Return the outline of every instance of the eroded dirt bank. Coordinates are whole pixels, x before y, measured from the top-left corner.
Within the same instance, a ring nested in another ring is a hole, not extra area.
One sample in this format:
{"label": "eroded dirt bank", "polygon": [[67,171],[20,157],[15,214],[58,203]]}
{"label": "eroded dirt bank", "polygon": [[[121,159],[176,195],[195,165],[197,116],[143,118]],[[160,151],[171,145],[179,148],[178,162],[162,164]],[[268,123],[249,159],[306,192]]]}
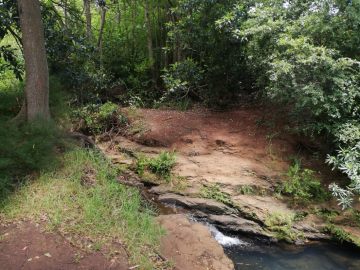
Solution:
{"label": "eroded dirt bank", "polygon": [[[279,233],[298,244],[311,240],[331,239],[330,235],[326,233],[327,219],[317,213],[317,209],[339,213],[341,212],[334,199],[323,203],[313,203],[311,207],[291,204],[287,198],[279,198],[274,192],[276,186],[283,181],[285,175],[294,156],[302,159],[304,165],[314,168],[325,187],[332,179],[328,169],[323,169],[323,158],[313,155],[313,145],[304,145],[304,139],[288,135],[279,124],[268,119],[262,108],[242,108],[228,112],[213,112],[204,109],[184,112],[164,110],[155,110],[125,109],[125,113],[129,116],[131,124],[123,135],[110,136],[110,140],[98,137],[100,148],[115,162],[134,169],[137,155],[155,156],[164,151],[176,151],[177,162],[173,172],[177,179],[168,182],[156,180],[149,175],[139,177],[133,174],[121,178],[120,181],[127,182],[145,181],[155,184],[149,191],[157,195],[160,202],[189,209],[196,217],[205,218],[224,230],[263,236],[272,239],[279,239]],[[291,223],[275,228],[269,226],[269,220],[280,215],[284,217],[296,217]],[[358,225],[346,226],[342,224],[343,217],[339,216],[339,227],[352,235],[355,243],[359,234]]]}

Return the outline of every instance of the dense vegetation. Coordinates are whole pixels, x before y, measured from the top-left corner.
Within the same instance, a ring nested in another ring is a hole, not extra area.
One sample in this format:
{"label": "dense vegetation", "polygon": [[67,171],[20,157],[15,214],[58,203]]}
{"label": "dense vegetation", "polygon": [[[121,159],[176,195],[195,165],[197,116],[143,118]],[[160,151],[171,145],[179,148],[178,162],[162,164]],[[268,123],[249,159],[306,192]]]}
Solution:
{"label": "dense vegetation", "polygon": [[[0,176],[1,198],[5,198],[12,188],[24,175],[46,168],[54,152],[64,148],[59,129],[66,129],[70,118],[84,118],[85,125],[81,131],[90,134],[100,133],[109,130],[114,122],[120,125],[126,123],[126,118],[117,117],[115,103],[140,107],[161,107],[168,106],[185,109],[195,102],[211,107],[226,108],[251,99],[270,104],[278,104],[288,113],[292,130],[329,144],[327,163],[348,176],[349,184],[345,185],[330,184],[330,189],[344,208],[351,206],[354,197],[360,193],[360,0],[244,0],[177,0],[173,1],[119,0],[64,0],[58,1],[40,0],[50,78],[50,104],[53,120],[51,128],[44,128],[42,122],[22,123],[9,122],[21,109],[24,71],[23,44],[16,1],[0,0],[0,103],[1,119],[0,140]],[[306,197],[321,197],[322,191],[306,172],[295,171],[296,176],[304,174],[310,179]],[[157,173],[169,175],[168,168],[159,167],[157,160],[148,160],[142,165]],[[292,185],[281,187],[284,193],[296,193],[296,184]],[[167,157],[171,168],[173,157]]]}

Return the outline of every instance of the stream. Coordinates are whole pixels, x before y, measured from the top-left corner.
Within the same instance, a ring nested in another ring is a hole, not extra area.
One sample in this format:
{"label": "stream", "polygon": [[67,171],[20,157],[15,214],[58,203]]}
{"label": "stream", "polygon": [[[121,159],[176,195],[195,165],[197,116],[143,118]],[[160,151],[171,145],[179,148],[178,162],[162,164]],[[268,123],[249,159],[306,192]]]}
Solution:
{"label": "stream", "polygon": [[360,270],[360,253],[358,249],[331,243],[320,243],[302,246],[297,246],[286,244],[278,244],[274,243],[270,244],[258,239],[254,239],[243,236],[231,237],[225,235],[219,231],[213,225],[207,225],[217,241],[222,244],[228,257],[233,260],[236,270],[293,270]]}
{"label": "stream", "polygon": [[163,215],[184,213],[188,215],[193,222],[198,222],[206,225],[217,242],[223,246],[226,254],[233,262],[236,270],[360,270],[360,249],[337,243],[327,242],[318,242],[301,246],[282,243],[271,243],[267,240],[255,237],[251,237],[239,234],[235,236],[224,233],[220,231],[213,225],[208,223],[204,220],[197,219],[192,216],[191,211],[171,205],[162,204],[156,200],[156,196],[146,193],[148,198],[150,197],[152,201]]}

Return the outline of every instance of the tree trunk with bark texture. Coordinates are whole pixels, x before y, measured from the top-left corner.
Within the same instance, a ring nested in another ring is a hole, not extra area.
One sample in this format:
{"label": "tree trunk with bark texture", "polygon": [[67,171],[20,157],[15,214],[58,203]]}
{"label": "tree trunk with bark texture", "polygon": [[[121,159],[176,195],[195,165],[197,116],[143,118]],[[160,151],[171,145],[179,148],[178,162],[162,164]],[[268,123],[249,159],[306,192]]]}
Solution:
{"label": "tree trunk with bark texture", "polygon": [[100,56],[99,55],[100,61],[100,66],[102,66],[103,54],[103,34],[106,21],[106,7],[101,7],[100,10],[101,14],[100,23],[100,28],[99,33],[98,40],[97,44]]}
{"label": "tree trunk with bark texture", "polygon": [[44,37],[44,30],[41,15],[40,4],[38,0],[18,0],[18,5],[19,13],[25,64],[25,70],[26,74],[25,81],[25,102],[17,118],[23,120],[31,121],[37,118],[50,119],[49,102],[49,76]]}
{"label": "tree trunk with bark texture", "polygon": [[84,9],[86,21],[86,33],[88,38],[91,39],[92,35],[92,24],[91,9],[90,0],[83,0],[84,5]]}
{"label": "tree trunk with bark texture", "polygon": [[150,16],[150,9],[149,5],[148,0],[146,0],[145,3],[145,21],[147,29],[147,38],[148,56],[150,64],[150,67],[152,74],[153,83],[155,84],[156,80],[156,76],[154,64],[155,64],[153,49],[153,43],[152,30]]}

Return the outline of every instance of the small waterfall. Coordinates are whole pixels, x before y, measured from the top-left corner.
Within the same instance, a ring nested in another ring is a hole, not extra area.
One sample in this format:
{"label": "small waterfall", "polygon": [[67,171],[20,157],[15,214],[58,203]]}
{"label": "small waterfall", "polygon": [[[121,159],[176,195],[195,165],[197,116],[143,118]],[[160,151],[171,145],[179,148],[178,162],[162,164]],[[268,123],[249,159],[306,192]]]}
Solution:
{"label": "small waterfall", "polygon": [[208,227],[213,236],[218,243],[225,247],[238,246],[246,246],[250,245],[250,244],[235,237],[233,237],[227,236],[222,233],[214,226],[210,224],[207,224]]}

